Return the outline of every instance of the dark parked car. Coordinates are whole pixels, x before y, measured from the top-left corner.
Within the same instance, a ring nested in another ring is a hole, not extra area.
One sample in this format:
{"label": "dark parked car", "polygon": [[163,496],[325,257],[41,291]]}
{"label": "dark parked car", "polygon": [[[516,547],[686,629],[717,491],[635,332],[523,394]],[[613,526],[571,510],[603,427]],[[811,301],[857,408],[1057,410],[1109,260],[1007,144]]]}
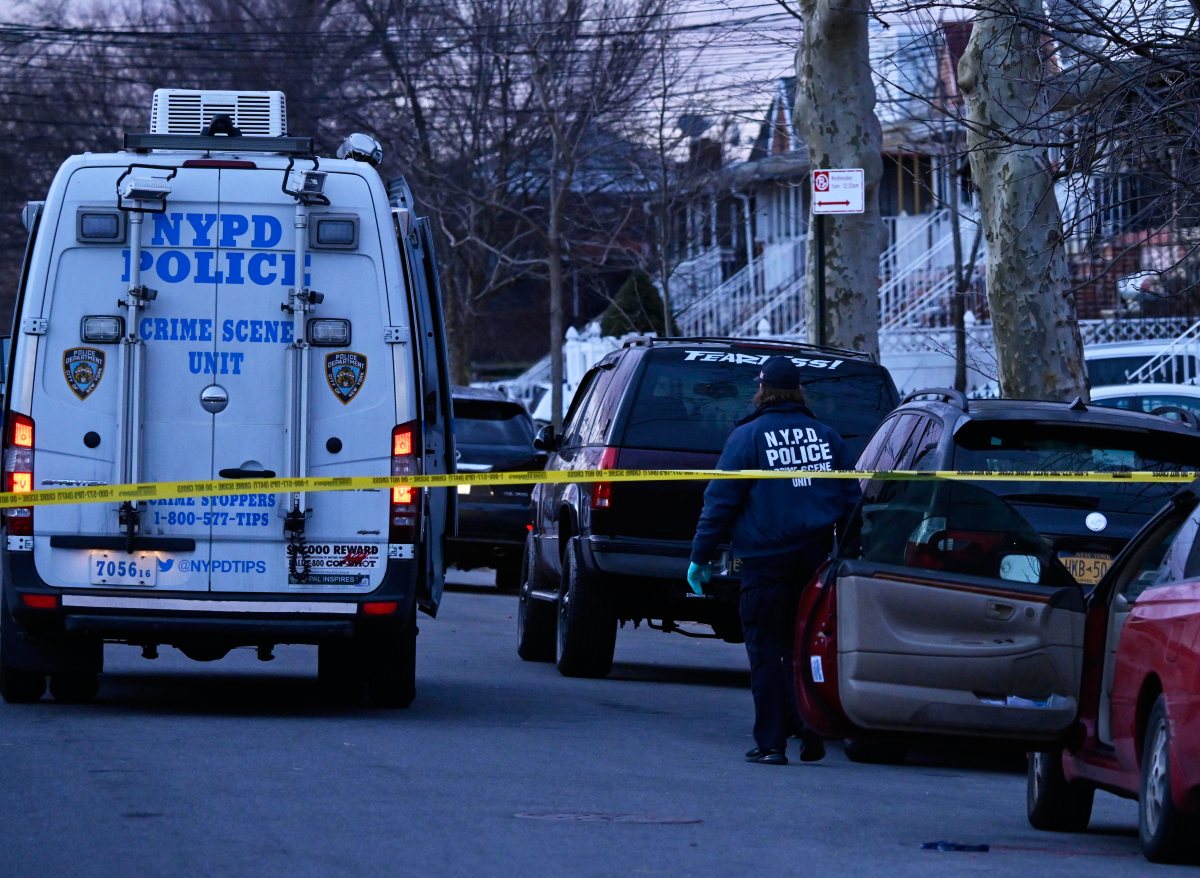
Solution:
{"label": "dark parked car", "polygon": [[[518,653],[527,660],[556,661],[561,673],[571,676],[603,676],[611,669],[617,624],[646,622],[665,631],[679,630],[682,621],[710,625],[714,636],[733,642],[741,641],[736,563],[712,580],[702,598],[693,596],[685,581],[691,544],[706,480],[660,482],[571,482],[538,485],[533,491],[534,521],[526,546],[518,614]],[[661,469],[712,469],[735,422],[751,412],[759,367],[771,355],[786,354],[798,365],[814,413],[840,433],[855,454],[899,398],[889,373],[866,354],[838,349],[766,341],[721,339],[642,339],[609,354],[585,375],[573,398],[560,435],[543,427],[538,442],[551,453],[546,470]]]}
{"label": "dark parked car", "polygon": [[[491,567],[496,569],[496,585],[501,589],[515,592],[519,586],[523,547],[530,523],[530,485],[463,485],[458,488],[458,528],[456,536],[447,539],[447,561],[462,569]],[[533,448],[534,430],[533,421],[522,403],[490,389],[454,387],[453,398],[458,472],[542,470],[545,466],[546,454]]]}

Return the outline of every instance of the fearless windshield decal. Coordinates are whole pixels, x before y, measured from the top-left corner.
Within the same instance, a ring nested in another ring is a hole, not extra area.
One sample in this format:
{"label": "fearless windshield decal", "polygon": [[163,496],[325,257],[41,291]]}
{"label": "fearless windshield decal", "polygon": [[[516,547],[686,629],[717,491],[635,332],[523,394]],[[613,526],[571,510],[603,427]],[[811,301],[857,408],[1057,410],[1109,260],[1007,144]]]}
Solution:
{"label": "fearless windshield decal", "polygon": [[325,361],[327,382],[337,398],[344,404],[348,404],[358,393],[365,380],[367,369],[367,357],[357,352],[334,352],[326,355]]}
{"label": "fearless windshield decal", "polygon": [[103,351],[91,348],[81,347],[65,350],[63,356],[64,376],[69,387],[80,400],[85,400],[97,386],[104,372],[105,356]]}
{"label": "fearless windshield decal", "polygon": [[[710,363],[715,362],[759,366],[766,362],[769,357],[778,354],[761,354],[725,353],[718,351],[687,350],[684,362],[694,361]],[[788,357],[799,368],[807,368],[834,370],[846,361],[842,359],[814,359],[799,357]]]}

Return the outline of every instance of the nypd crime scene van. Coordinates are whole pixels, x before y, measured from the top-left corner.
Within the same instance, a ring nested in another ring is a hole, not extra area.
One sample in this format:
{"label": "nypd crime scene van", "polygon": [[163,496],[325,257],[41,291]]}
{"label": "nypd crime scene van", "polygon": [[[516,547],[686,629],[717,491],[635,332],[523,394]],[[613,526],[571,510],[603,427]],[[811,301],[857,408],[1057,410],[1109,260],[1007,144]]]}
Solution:
{"label": "nypd crime scene van", "polygon": [[[330,159],[316,156],[312,139],[286,134],[286,105],[281,92],[210,92],[161,89],[155,93],[149,133],[126,134],[123,151],[71,156],[58,172],[44,201],[25,208],[29,239],[14,318],[3,425],[5,491],[189,481],[428,474],[452,471],[451,399],[437,272],[428,221],[417,216],[404,179],[384,183],[375,167],[383,154],[372,137],[354,133]],[[277,644],[316,644],[320,692],[340,702],[406,707],[415,695],[416,609],[435,615],[443,587],[442,536],[454,517],[452,490],[401,487],[328,492],[250,490],[229,495],[39,506],[6,510],[3,518],[0,692],[7,701],[36,701],[48,687],[57,700],[82,701],[96,695],[105,642],[137,645],[149,659],[167,644],[200,661],[219,659],[234,647],[254,647],[265,661]]]}

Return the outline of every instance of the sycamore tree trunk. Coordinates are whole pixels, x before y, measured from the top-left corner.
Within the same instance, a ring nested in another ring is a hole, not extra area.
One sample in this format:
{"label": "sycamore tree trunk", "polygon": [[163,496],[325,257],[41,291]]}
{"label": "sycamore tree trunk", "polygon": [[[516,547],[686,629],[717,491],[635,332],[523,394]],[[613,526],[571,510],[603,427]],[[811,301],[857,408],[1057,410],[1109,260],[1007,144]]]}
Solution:
{"label": "sycamore tree trunk", "polygon": [[807,263],[809,267],[806,293],[807,333],[810,340],[878,355],[880,264],[882,231],[877,194],[882,173],[880,124],[874,112],[876,100],[868,53],[868,18],[871,0],[800,0],[803,35],[795,60],[797,87],[794,116],[797,130],[808,147],[811,169],[861,168],[864,172],[865,213],[825,216],[825,267],[824,340],[817,337],[820,320],[815,223],[810,221]]}
{"label": "sycamore tree trunk", "polygon": [[1087,393],[1081,339],[1062,240],[1062,221],[1044,140],[1047,130],[1046,96],[1042,86],[1042,34],[1036,27],[1018,24],[1017,17],[1032,23],[1042,15],[1042,0],[983,0],[958,71],[958,83],[968,102],[967,143],[972,174],[979,193],[981,216],[987,247],[986,283],[999,368],[1000,390],[1003,397],[1067,400]]}

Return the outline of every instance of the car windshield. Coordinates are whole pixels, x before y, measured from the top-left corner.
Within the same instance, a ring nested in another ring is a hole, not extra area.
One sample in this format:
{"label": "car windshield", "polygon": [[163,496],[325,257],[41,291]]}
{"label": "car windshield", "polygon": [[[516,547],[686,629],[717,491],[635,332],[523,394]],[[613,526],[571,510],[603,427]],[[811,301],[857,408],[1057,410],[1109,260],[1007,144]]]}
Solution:
{"label": "car windshield", "polygon": [[456,441],[461,445],[514,446],[531,446],[533,438],[533,422],[526,413],[517,406],[510,404],[471,400],[455,400],[454,405]]}
{"label": "car windshield", "polygon": [[[991,422],[975,420],[956,433],[953,468],[960,471],[1041,472],[1196,472],[1200,465],[1200,437],[1147,430],[1116,430],[1080,423],[1044,424],[1022,421]],[[994,491],[1016,502],[1043,503],[1101,510],[1153,514],[1177,488],[1176,484],[1137,482],[1012,481],[995,483]]]}
{"label": "car windshield", "polygon": [[[785,352],[750,347],[722,349],[663,348],[651,350],[625,424],[622,446],[719,454],[736,422],[752,413],[760,366],[769,356]],[[848,444],[852,460],[856,459],[872,432],[896,403],[896,391],[886,371],[875,363],[816,353],[792,356],[799,367],[812,411],[819,420],[836,430]]]}

